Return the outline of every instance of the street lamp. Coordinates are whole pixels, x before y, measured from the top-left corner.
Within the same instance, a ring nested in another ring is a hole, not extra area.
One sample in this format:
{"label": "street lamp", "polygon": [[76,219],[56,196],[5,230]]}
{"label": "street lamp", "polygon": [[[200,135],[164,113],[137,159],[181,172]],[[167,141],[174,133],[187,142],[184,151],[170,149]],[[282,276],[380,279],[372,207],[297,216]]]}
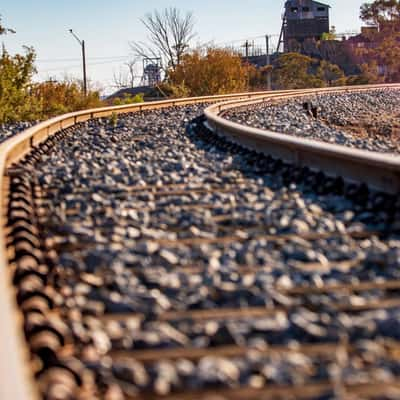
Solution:
{"label": "street lamp", "polygon": [[83,87],[84,95],[87,96],[87,85],[86,66],[86,62],[85,45],[85,41],[80,39],[73,31],[71,28],[69,31],[74,37],[78,42],[80,45],[82,50],[83,68]]}

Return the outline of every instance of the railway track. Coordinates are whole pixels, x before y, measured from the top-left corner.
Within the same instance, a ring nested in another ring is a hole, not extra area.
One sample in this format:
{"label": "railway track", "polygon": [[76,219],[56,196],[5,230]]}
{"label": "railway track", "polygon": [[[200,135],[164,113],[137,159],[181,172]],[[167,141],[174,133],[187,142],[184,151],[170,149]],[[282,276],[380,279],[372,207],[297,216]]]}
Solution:
{"label": "railway track", "polygon": [[[218,113],[230,108],[291,97],[348,90],[338,88],[321,91],[284,92],[241,95],[223,105],[211,105],[205,112],[209,126],[202,125],[200,103],[214,103],[230,97],[194,99],[80,112],[52,120],[6,141],[0,148],[3,194],[3,261],[1,301],[5,323],[0,338],[6,352],[1,398],[8,399],[153,399],[333,398],[398,398],[400,278],[398,274],[398,206],[396,197],[399,162],[397,158],[355,151],[353,156],[345,149],[261,132],[222,120]],[[20,347],[25,340],[30,350],[29,363],[21,363]],[[389,194],[375,192],[362,185],[347,183],[358,179]],[[118,126],[111,126],[107,115],[130,113],[119,118]],[[322,168],[330,177],[303,167]],[[20,385],[9,385],[11,377],[19,376]],[[251,150],[255,143],[266,155]],[[34,371],[35,383],[26,377]],[[12,304],[17,298],[18,310]]]}

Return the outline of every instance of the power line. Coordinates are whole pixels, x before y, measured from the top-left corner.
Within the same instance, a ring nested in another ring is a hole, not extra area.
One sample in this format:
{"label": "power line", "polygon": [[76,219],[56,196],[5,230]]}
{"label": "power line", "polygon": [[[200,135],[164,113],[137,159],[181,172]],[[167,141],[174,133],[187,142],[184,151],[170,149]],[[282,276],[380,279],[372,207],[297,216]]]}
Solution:
{"label": "power line", "polygon": [[[68,65],[70,66],[60,67],[51,68],[47,69],[38,71],[42,73],[44,72],[61,71],[73,69],[77,68],[81,68],[81,65]],[[88,63],[88,66],[104,65],[109,64],[120,62],[120,60],[110,60],[106,61],[93,63]]]}
{"label": "power line", "polygon": [[[214,43],[216,46],[220,46],[232,44],[234,43],[250,41],[258,39],[265,39],[265,36],[267,35],[258,35],[260,36],[248,37],[241,39],[234,39],[230,41],[229,41]],[[277,37],[280,35],[276,34],[270,34],[269,37]]]}
{"label": "power line", "polygon": [[[80,59],[78,58],[67,58],[63,59],[38,59],[37,62],[42,63],[50,63],[65,62],[69,62],[80,61]],[[86,59],[90,60],[110,60],[125,59],[130,57],[125,55],[126,56],[118,56],[98,57],[90,57]]]}
{"label": "power line", "polygon": [[[217,46],[229,45],[235,43],[244,42],[247,40],[265,39],[265,35],[257,35],[259,36],[248,37],[240,39],[235,39],[228,41],[213,43],[211,40],[210,42]],[[76,62],[82,60],[79,58],[55,58],[53,59],[38,59],[37,62],[40,63],[53,63],[72,62]],[[91,57],[86,58],[93,61],[98,60],[122,61],[131,57],[127,55],[121,55],[119,56],[113,56]],[[278,37],[278,34],[267,35],[270,37]],[[95,63],[90,65],[96,65]]]}

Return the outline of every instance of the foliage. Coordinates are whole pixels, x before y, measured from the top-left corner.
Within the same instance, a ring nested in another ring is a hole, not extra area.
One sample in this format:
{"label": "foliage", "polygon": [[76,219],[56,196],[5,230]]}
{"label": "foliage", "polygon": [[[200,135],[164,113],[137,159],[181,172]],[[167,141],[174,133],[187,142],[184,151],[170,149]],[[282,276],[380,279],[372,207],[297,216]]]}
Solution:
{"label": "foliage", "polygon": [[298,53],[287,53],[280,56],[277,61],[277,64],[273,71],[273,77],[275,86],[279,89],[296,89],[318,87],[324,86],[324,82],[312,73],[312,65],[314,61],[312,58]]}
{"label": "foliage", "polygon": [[[36,71],[34,65],[36,55],[33,49],[28,47],[24,47],[24,54],[17,54],[13,56],[9,54],[3,46],[0,58],[0,122],[11,122],[23,119],[34,119],[38,108],[38,104],[37,99],[31,97],[30,93],[31,87],[31,81],[33,76]],[[0,18],[0,36],[13,31],[4,27],[1,22],[1,15]]]}
{"label": "foliage", "polygon": [[347,85],[361,85],[365,84],[384,83],[384,77],[378,74],[378,65],[376,61],[372,61],[368,63],[363,63],[360,67],[361,73],[356,76],[351,76],[347,78]]}
{"label": "foliage", "polygon": [[396,30],[396,25],[398,29],[398,24],[400,20],[400,0],[376,0],[371,3],[366,3],[361,6],[360,13],[360,18],[365,22],[370,25],[374,25],[379,26],[381,30],[388,28],[391,30]]}
{"label": "foliage", "polygon": [[184,82],[178,83],[172,83],[171,81],[167,82],[168,81],[164,82],[163,82],[157,86],[156,96],[154,97],[160,97],[182,98],[189,97],[189,89],[186,87]]}
{"label": "foliage", "polygon": [[337,37],[328,32],[324,32],[321,36],[321,39],[322,41],[335,40],[336,38]]}
{"label": "foliage", "polygon": [[257,68],[253,66],[249,66],[249,80],[250,88],[254,90],[263,90],[267,89],[268,83],[268,74],[272,73],[272,69],[273,69],[272,65],[266,65],[266,66],[259,68]]}
{"label": "foliage", "polygon": [[[384,82],[397,82],[400,78],[400,67],[399,63],[400,55],[400,0],[376,0],[371,3],[366,3],[361,6],[361,19],[369,25],[375,25],[380,28],[375,32],[370,33],[368,37],[372,44],[366,48],[362,48],[357,51],[357,54],[364,63],[371,65],[375,63],[380,67]],[[379,80],[375,75],[371,76],[372,81]]]}
{"label": "foliage", "polygon": [[3,48],[0,60],[0,122],[11,122],[21,120],[30,120],[37,119],[37,113],[40,107],[37,98],[31,95],[32,84],[31,83],[33,75],[35,71],[34,63],[36,55],[32,48],[25,47],[25,54],[17,54],[12,56]]}
{"label": "foliage", "polygon": [[386,37],[375,50],[375,56],[374,58],[379,60],[385,68],[384,74],[386,81],[391,82],[396,82],[400,80],[400,67],[399,63],[400,57],[400,33],[394,33]]}
{"label": "foliage", "polygon": [[130,60],[123,64],[124,68],[120,68],[119,72],[114,74],[113,79],[116,87],[119,89],[132,88],[135,86],[136,74],[136,68],[138,61],[137,57],[134,59]]}
{"label": "foliage", "polygon": [[134,96],[128,93],[124,93],[123,98],[115,98],[113,101],[113,105],[117,106],[122,105],[127,105],[136,103],[140,103],[144,102],[144,94],[141,93]]}
{"label": "foliage", "polygon": [[334,26],[332,26],[329,32],[324,32],[321,37],[321,40],[324,41],[329,41],[336,40],[336,27]]}
{"label": "foliage", "polygon": [[[103,105],[98,92],[91,90],[86,97],[82,92],[80,82],[71,80],[65,80],[62,82],[51,81],[39,83],[33,83],[33,77],[36,72],[35,65],[36,54],[32,47],[24,47],[24,53],[20,54],[10,55],[4,47],[0,56],[0,123],[6,123],[24,120],[36,120],[45,119],[60,114],[77,110],[95,107]],[[0,19],[0,35],[12,31],[3,27]]]}
{"label": "foliage", "polygon": [[39,119],[46,119],[56,115],[74,111],[102,106],[103,104],[97,91],[89,90],[86,97],[82,91],[82,87],[79,81],[65,79],[64,81],[59,82],[50,80],[50,81],[34,84],[31,90],[31,95],[39,102],[40,106],[37,117]]}
{"label": "foliage", "polygon": [[342,86],[346,84],[346,78],[344,73],[337,64],[332,64],[325,60],[322,60],[319,65],[316,76],[328,86]]}
{"label": "foliage", "polygon": [[35,51],[31,48],[25,48],[25,54],[18,54],[11,56],[4,48],[0,60],[0,122],[12,122],[22,120],[35,120],[46,119],[56,115],[77,110],[101,106],[103,104],[99,97],[99,93],[91,90],[85,98],[79,82],[66,80],[62,82],[49,81],[40,83],[32,83],[33,76],[36,71],[34,66],[35,56]]}
{"label": "foliage", "polygon": [[0,14],[0,35],[3,35],[9,33],[15,33],[15,31],[13,29],[7,28],[2,25],[2,18]]}
{"label": "foliage", "polygon": [[277,64],[273,71],[274,86],[279,89],[293,89],[347,85],[346,76],[340,67],[325,60],[319,60],[297,53],[287,53],[280,56],[277,61]]}
{"label": "foliage", "polygon": [[110,125],[114,128],[116,128],[118,124],[118,114],[115,112],[114,111],[111,115],[110,120],[109,118]]}
{"label": "foliage", "polygon": [[172,97],[198,96],[222,94],[250,90],[258,90],[265,89],[267,85],[268,74],[272,72],[273,86],[277,89],[296,89],[303,88],[346,85],[346,78],[344,72],[336,65],[324,60],[320,61],[298,53],[287,53],[280,56],[273,68],[271,65],[260,68],[244,63],[239,55],[225,49],[210,48],[206,49],[198,49],[184,56],[182,64],[170,73],[168,83],[162,85],[162,91]]}
{"label": "foliage", "polygon": [[248,88],[250,75],[250,67],[243,64],[240,56],[228,50],[215,48],[208,48],[204,49],[198,49],[184,56],[181,63],[175,70],[170,72],[169,79],[169,83],[174,87],[185,87],[189,96],[215,95],[243,91]]}
{"label": "foliage", "polygon": [[147,30],[149,37],[149,43],[137,42],[132,42],[131,47],[135,55],[142,58],[157,58],[161,57],[167,70],[171,69],[174,70],[179,66],[184,56],[188,50],[190,41],[194,38],[194,18],[192,13],[181,14],[180,10],[176,8],[166,8],[162,11],[155,11],[146,15],[141,21]]}

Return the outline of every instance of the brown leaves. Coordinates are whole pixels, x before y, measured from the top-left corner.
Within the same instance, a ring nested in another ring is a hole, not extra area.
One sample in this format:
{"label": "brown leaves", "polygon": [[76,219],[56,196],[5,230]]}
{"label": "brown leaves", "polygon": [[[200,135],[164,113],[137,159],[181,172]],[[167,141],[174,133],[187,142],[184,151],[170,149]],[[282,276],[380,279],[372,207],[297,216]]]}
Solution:
{"label": "brown leaves", "polygon": [[228,50],[215,48],[209,48],[205,50],[197,50],[187,55],[183,56],[181,64],[173,71],[171,71],[169,77],[172,84],[178,86],[183,84],[188,90],[188,94],[192,96],[213,95],[243,91],[247,89],[250,76],[250,67],[243,64],[240,56]]}

